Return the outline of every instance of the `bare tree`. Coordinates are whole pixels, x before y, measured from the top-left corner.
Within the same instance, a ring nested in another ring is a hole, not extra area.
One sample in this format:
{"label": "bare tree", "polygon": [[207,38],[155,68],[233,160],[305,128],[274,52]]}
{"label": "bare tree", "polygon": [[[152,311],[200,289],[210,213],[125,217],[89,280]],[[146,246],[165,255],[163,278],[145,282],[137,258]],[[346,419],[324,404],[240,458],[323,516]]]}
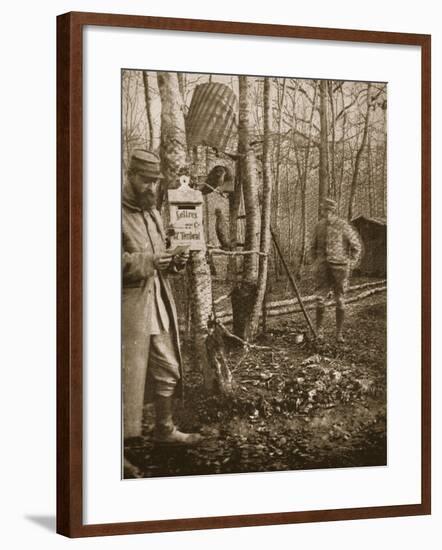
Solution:
{"label": "bare tree", "polygon": [[140,88],[142,85],[139,72],[126,70],[128,71],[123,71],[122,78],[122,120],[123,146],[123,166],[125,170],[133,149],[146,147],[148,130],[145,124],[146,121],[143,110],[140,106]]}
{"label": "bare tree", "polygon": [[[164,189],[176,187],[177,179],[180,173],[188,170],[185,125],[183,110],[183,102],[176,72],[158,72],[158,83],[162,105],[161,160],[165,178]],[[189,264],[189,282],[192,310],[192,337],[196,364],[203,373],[206,389],[213,389],[215,382],[215,376],[207,356],[206,342],[208,331],[208,321],[211,314],[212,302],[212,285],[209,266],[203,251],[191,251]]]}
{"label": "bare tree", "polygon": [[310,112],[310,116],[308,122],[308,136],[307,147],[304,156],[304,165],[301,177],[301,213],[302,227],[301,240],[302,238],[301,252],[298,270],[298,278],[302,267],[305,262],[307,247],[307,224],[306,201],[307,184],[310,170],[310,157],[312,138],[313,119],[316,107],[317,90],[318,86],[316,80],[314,83],[314,88],[313,99]]}
{"label": "bare tree", "polygon": [[163,181],[162,191],[160,195],[159,202],[160,208],[165,198],[165,193],[168,188],[173,188],[177,187],[179,174],[188,171],[187,150],[185,125],[183,113],[183,106],[182,97],[179,89],[177,73],[169,72],[158,72],[157,75],[158,86],[161,99],[161,157],[162,171],[165,178]]}
{"label": "bare tree", "polygon": [[330,109],[331,142],[330,153],[331,160],[330,173],[330,195],[335,199],[337,194],[336,185],[335,154],[336,132],[335,110],[335,106],[334,87],[335,83],[332,81],[327,81],[328,84],[327,87]]}
{"label": "bare tree", "polygon": [[272,143],[270,136],[272,129],[272,114],[271,110],[272,102],[272,83],[270,78],[266,77],[264,80],[264,97],[263,114],[264,126],[262,166],[263,172],[263,192],[261,214],[260,251],[263,255],[259,256],[259,273],[256,294],[251,314],[246,325],[245,334],[247,340],[252,339],[256,335],[259,324],[259,319],[266,289],[268,265],[268,255],[270,250],[271,238],[270,222],[271,218],[272,183],[271,170],[271,151]]}
{"label": "bare tree", "polygon": [[329,194],[329,181],[328,158],[328,131],[327,108],[327,104],[326,97],[328,81],[326,80],[321,80],[319,85],[320,107],[320,137],[319,160],[319,197],[318,210],[319,212],[323,201]]}
{"label": "bare tree", "polygon": [[[238,140],[239,174],[244,198],[245,220],[245,230],[244,249],[250,251],[258,251],[259,241],[259,219],[258,196],[258,186],[255,153],[250,144],[251,116],[251,77],[239,76],[239,111]],[[232,306],[234,318],[234,330],[237,335],[244,339],[247,324],[255,299],[256,288],[258,273],[258,256],[252,253],[244,256],[242,279],[236,283],[232,293]]]}
{"label": "bare tree", "polygon": [[285,101],[286,85],[287,79],[282,79],[282,89],[279,88],[279,79],[275,79],[278,87],[278,116],[277,139],[276,157],[275,180],[275,213],[276,221],[275,226],[277,234],[279,235],[280,201],[280,195],[279,191],[280,185],[280,176],[281,154],[281,136],[283,115],[284,101]]}
{"label": "bare tree", "polygon": [[149,134],[148,149],[154,149],[154,130],[152,112],[152,105],[151,92],[149,86],[149,78],[148,71],[143,71],[143,79],[145,100],[147,121],[148,121]]}
{"label": "bare tree", "polygon": [[353,214],[355,197],[358,184],[359,173],[362,156],[367,142],[368,129],[369,125],[371,106],[370,89],[371,91],[371,83],[368,82],[366,92],[366,109],[363,132],[361,143],[357,151],[354,166],[353,175],[350,188],[350,195],[348,209],[348,218],[352,220]]}

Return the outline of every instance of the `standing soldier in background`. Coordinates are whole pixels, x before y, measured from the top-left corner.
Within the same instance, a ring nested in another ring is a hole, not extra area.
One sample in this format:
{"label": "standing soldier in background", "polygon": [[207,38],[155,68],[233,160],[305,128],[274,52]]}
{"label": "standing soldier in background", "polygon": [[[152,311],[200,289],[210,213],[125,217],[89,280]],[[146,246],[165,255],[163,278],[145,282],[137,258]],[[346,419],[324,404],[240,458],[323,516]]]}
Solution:
{"label": "standing soldier in background", "polygon": [[158,184],[161,178],[159,157],[150,151],[135,150],[129,163],[128,180],[123,187],[122,206],[122,279],[123,283],[122,302],[122,317],[124,440],[127,445],[130,439],[141,437],[145,391],[154,404],[156,416],[154,438],[159,443],[188,445],[198,443],[202,437],[198,434],[185,434],[175,427],[172,416],[173,397],[182,381],[182,363],[179,342],[177,315],[168,275],[184,268],[189,255],[172,256],[165,248],[165,235],[160,215],[156,207]]}
{"label": "standing soldier in background", "polygon": [[344,342],[343,331],[345,316],[345,295],[351,270],[358,264],[361,256],[361,243],[357,232],[349,223],[337,216],[337,205],[335,201],[327,198],[322,202],[322,217],[316,226],[312,251],[313,258],[316,262],[316,288],[317,302],[316,319],[318,339],[322,340],[324,336],[323,326],[325,309],[325,301],[330,290],[333,290],[336,304],[336,338],[338,342]]}

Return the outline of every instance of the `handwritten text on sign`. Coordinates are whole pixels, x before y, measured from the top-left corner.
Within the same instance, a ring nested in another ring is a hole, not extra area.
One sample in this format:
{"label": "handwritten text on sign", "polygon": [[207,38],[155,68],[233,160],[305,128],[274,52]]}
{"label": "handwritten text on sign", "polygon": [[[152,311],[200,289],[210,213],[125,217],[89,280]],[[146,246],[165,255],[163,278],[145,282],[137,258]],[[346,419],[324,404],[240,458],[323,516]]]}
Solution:
{"label": "handwritten text on sign", "polygon": [[174,244],[189,244],[192,250],[204,249],[204,240],[202,218],[202,208],[197,205],[181,206],[171,207],[171,223],[174,228],[175,232],[173,239]]}

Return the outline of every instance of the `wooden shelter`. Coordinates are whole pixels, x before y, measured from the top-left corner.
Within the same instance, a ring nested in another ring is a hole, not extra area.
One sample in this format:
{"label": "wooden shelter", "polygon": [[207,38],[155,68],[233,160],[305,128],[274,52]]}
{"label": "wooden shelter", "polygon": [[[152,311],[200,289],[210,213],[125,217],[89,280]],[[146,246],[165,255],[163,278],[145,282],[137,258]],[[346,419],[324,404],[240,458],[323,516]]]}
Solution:
{"label": "wooden shelter", "polygon": [[360,215],[353,219],[352,223],[359,233],[363,244],[363,254],[360,265],[357,270],[362,275],[382,277],[386,277],[387,269],[387,237],[386,233],[387,229],[385,218],[373,218]]}

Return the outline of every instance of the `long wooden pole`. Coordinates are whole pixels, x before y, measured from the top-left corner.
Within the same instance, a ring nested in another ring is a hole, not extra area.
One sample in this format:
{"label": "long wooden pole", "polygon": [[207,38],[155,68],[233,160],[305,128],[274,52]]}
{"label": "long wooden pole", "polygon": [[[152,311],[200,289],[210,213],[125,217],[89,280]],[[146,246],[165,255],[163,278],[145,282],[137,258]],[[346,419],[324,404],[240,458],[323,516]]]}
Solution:
{"label": "long wooden pole", "polygon": [[286,262],[281,250],[277,237],[274,232],[272,228],[270,228],[271,235],[274,242],[275,246],[284,268],[288,277],[293,290],[294,291],[299,303],[304,316],[315,339],[317,339],[316,331],[312,323],[308,313],[303,303],[302,298],[300,294],[294,278]]}

